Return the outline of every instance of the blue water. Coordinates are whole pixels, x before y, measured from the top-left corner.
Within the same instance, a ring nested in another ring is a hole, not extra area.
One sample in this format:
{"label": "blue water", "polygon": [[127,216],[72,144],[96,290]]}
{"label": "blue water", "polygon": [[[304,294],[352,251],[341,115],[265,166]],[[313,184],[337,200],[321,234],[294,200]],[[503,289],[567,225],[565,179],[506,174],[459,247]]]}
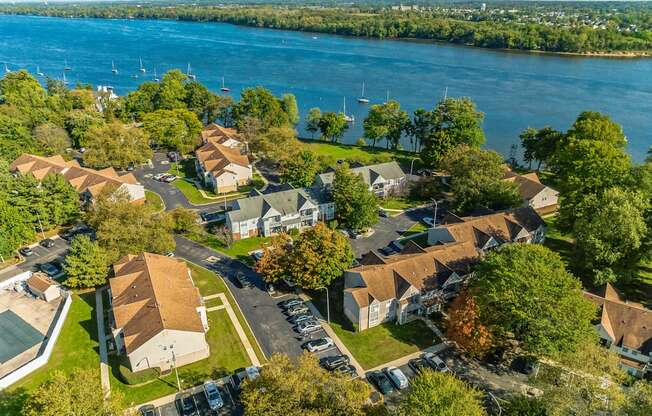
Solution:
{"label": "blue water", "polygon": [[[288,92],[296,95],[303,117],[311,107],[341,111],[343,98],[347,96],[347,112],[353,114],[357,121],[346,134],[345,142],[355,142],[362,134],[362,125],[368,106],[357,103],[362,83],[366,83],[366,95],[374,102],[384,102],[388,90],[391,98],[399,100],[406,110],[411,111],[419,107],[431,108],[442,96],[447,86],[448,96],[470,96],[486,115],[484,125],[489,147],[506,154],[524,127],[549,125],[565,131],[581,110],[589,109],[606,112],[623,126],[629,141],[628,147],[635,160],[641,161],[652,142],[652,59],[635,59],[577,58],[501,52],[428,43],[371,40],[241,27],[224,24],[159,21],[68,19],[14,16],[0,16],[0,63],[6,62],[10,69],[26,68],[35,73],[36,65],[50,77],[61,77],[65,59],[73,70],[66,74],[69,81],[114,86],[119,94],[126,94],[147,78],[151,80],[154,66],[159,75],[171,68],[186,69],[188,62],[199,80],[217,92],[223,75],[235,98],[242,88],[263,85],[277,94]],[[149,72],[144,76],[138,72],[140,56]],[[111,73],[112,59],[119,70],[118,76]]]}

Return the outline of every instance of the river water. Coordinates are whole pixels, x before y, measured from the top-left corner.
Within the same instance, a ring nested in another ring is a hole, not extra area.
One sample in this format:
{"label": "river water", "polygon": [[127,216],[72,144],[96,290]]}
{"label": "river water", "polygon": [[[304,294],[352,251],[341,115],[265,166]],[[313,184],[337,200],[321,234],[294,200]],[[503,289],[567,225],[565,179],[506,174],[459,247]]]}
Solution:
{"label": "river water", "polygon": [[[0,16],[0,64],[6,63],[10,69],[26,68],[35,74],[37,65],[46,76],[61,78],[65,61],[72,70],[65,73],[68,81],[113,86],[120,95],[128,93],[145,80],[152,80],[154,68],[159,75],[171,68],[186,69],[189,62],[198,80],[219,93],[222,76],[235,98],[242,88],[263,85],[277,94],[288,92],[295,94],[303,117],[311,107],[341,111],[346,96],[348,114],[355,115],[356,121],[345,135],[345,142],[354,143],[362,134],[362,123],[369,106],[357,103],[363,81],[372,104],[385,101],[387,93],[410,112],[419,107],[432,108],[445,92],[451,97],[470,96],[486,115],[484,125],[488,147],[506,154],[524,127],[549,125],[565,131],[581,110],[589,109],[606,112],[622,125],[629,140],[628,148],[634,159],[640,162],[652,143],[652,59],[581,58],[504,52],[420,42],[373,40],[233,26],[226,24],[159,21],[75,19],[17,16]],[[139,57],[148,73],[139,72]],[[119,72],[112,75],[112,60]]]}

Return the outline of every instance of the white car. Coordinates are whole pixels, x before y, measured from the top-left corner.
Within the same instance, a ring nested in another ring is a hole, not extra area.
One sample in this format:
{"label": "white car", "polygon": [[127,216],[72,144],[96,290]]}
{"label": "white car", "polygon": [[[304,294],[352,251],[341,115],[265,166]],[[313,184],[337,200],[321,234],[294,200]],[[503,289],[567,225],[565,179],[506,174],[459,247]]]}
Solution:
{"label": "white car", "polygon": [[434,227],[434,221],[432,217],[424,217],[422,220],[425,224],[431,227]]}
{"label": "white car", "polygon": [[422,357],[426,360],[431,367],[436,370],[442,372],[450,372],[450,370],[442,359],[435,354],[433,353],[425,353]]}
{"label": "white car", "polygon": [[313,319],[314,320],[309,320],[302,322],[297,325],[297,330],[298,332],[303,334],[310,333],[317,331],[321,329],[321,324],[320,326],[319,322]]}
{"label": "white car", "polygon": [[245,369],[247,376],[249,381],[252,381],[256,379],[260,376],[260,371],[258,367],[254,366],[250,366]]}
{"label": "white car", "polygon": [[390,380],[398,389],[402,390],[407,388],[409,384],[407,378],[403,372],[399,369],[395,367],[389,367],[382,370],[387,375]]}
{"label": "white car", "polygon": [[161,178],[167,174],[163,173],[158,173],[153,175],[152,174],[152,179],[157,180],[157,181],[161,179]]}
{"label": "white car", "polygon": [[211,410],[216,410],[223,407],[224,403],[216,384],[212,381],[206,381],[203,386],[203,389],[208,403]]}
{"label": "white car", "polygon": [[323,351],[330,348],[334,346],[334,343],[332,339],[328,337],[322,338],[310,341],[304,344],[304,348],[311,352],[318,352]]}

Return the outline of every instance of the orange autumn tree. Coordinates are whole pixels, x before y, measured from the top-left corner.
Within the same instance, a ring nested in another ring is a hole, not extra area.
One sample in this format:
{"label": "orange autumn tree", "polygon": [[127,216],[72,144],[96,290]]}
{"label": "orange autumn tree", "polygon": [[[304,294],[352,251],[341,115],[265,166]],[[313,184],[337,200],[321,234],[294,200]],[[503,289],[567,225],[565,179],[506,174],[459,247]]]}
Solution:
{"label": "orange autumn tree", "polygon": [[287,252],[288,246],[291,241],[290,236],[284,233],[282,233],[272,239],[269,245],[263,246],[263,254],[254,267],[255,271],[261,274],[266,282],[273,283],[287,277],[286,274]]}
{"label": "orange autumn tree", "polygon": [[481,356],[488,352],[492,344],[492,337],[488,328],[481,323],[478,306],[472,292],[465,290],[451,302],[448,312],[448,325],[446,333],[447,337],[456,343],[470,354],[474,356]]}

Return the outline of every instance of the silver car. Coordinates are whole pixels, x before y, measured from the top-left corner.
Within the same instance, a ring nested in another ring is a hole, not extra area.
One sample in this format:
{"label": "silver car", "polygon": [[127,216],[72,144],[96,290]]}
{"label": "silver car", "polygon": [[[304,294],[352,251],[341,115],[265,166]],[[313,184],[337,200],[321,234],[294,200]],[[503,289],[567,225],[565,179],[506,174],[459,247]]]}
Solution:
{"label": "silver car", "polygon": [[216,383],[212,381],[206,381],[203,386],[203,389],[208,403],[211,410],[216,410],[223,407],[224,403],[222,398],[217,387]]}
{"label": "silver car", "polygon": [[313,319],[299,323],[297,326],[297,331],[302,334],[315,332],[321,329],[321,326],[318,321],[317,321]]}

